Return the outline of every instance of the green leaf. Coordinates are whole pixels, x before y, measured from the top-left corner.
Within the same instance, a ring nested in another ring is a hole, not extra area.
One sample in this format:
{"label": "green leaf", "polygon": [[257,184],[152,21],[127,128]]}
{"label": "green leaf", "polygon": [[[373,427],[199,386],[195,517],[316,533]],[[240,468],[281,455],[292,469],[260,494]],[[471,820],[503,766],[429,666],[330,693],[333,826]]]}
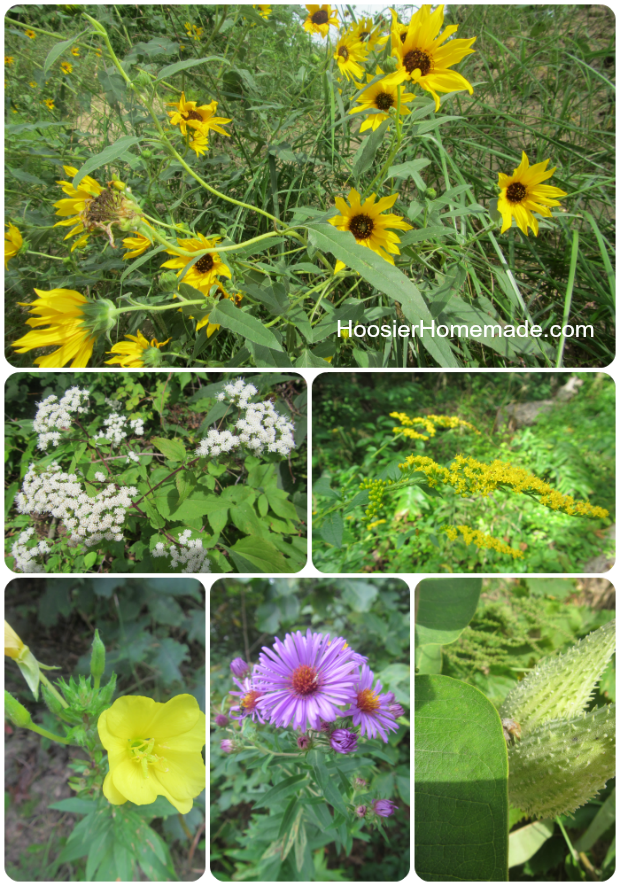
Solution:
{"label": "green leaf", "polygon": [[290,575],[290,566],[285,558],[267,538],[253,538],[249,537],[239,539],[232,548],[227,548],[240,574],[253,575]]}
{"label": "green leaf", "polygon": [[269,529],[260,519],[257,515],[252,505],[246,501],[234,506],[230,510],[230,517],[235,526],[242,532],[247,535],[256,536],[259,538],[266,538],[269,534]]}
{"label": "green leaf", "polygon": [[475,613],[482,587],[482,580],[478,578],[443,578],[439,579],[424,579],[419,586],[419,599],[415,633],[416,639],[416,666],[422,667],[420,657],[426,646],[437,647],[455,642],[469,623]]}
{"label": "green leaf", "polygon": [[419,171],[429,165],[431,161],[425,157],[390,167],[388,171],[387,178],[396,178],[398,179],[411,177],[416,178]]}
{"label": "green leaf", "polygon": [[335,781],[328,771],[324,763],[321,755],[317,753],[313,767],[317,781],[323,793],[325,800],[337,810],[346,815],[346,806],[343,799],[335,785]]}
{"label": "green leaf", "polygon": [[217,303],[216,307],[210,314],[210,322],[218,324],[232,331],[241,337],[262,346],[283,352],[283,347],[273,333],[264,326],[262,322],[237,307],[229,299],[223,299]]}
{"label": "green leaf", "polygon": [[55,44],[50,50],[45,60],[43,68],[43,77],[46,78],[49,70],[56,60],[68,49],[75,43],[75,38],[73,36],[67,40]]}
{"label": "green leaf", "polygon": [[211,56],[203,58],[183,60],[166,66],[160,70],[154,83],[166,78],[168,78],[181,71],[202,64],[212,61],[216,61],[219,63],[225,62],[230,65],[229,61],[221,56]]}
{"label": "green leaf", "polygon": [[49,805],[47,808],[65,812],[69,812],[79,814],[88,814],[93,812],[96,805],[96,801],[75,797],[71,797]]}
{"label": "green leaf", "polygon": [[317,530],[318,534],[322,537],[325,542],[337,548],[341,548],[343,539],[344,525],[341,514],[336,512],[327,516]]}
{"label": "green leaf", "polygon": [[188,658],[189,652],[188,647],[168,637],[160,640],[157,653],[151,663],[159,670],[162,682],[167,686],[176,681],[183,682],[183,678],[178,666]]}
{"label": "green leaf", "polygon": [[94,550],[85,555],[84,560],[84,568],[89,569],[96,563],[97,559],[97,554]]}
{"label": "green leaf", "polygon": [[389,120],[386,120],[364,140],[353,159],[353,173],[354,177],[358,178],[366,172],[373,164],[377,151],[383,140],[389,124]]}
{"label": "green leaf", "polygon": [[176,474],[175,481],[179,496],[178,506],[182,505],[195,488],[195,483],[193,475],[186,471],[181,471]]}
{"label": "green leaf", "polygon": [[356,612],[368,612],[379,592],[376,585],[357,579],[353,580],[343,579],[342,599]]}
{"label": "green leaf", "polygon": [[305,781],[307,777],[306,772],[288,777],[281,782],[264,793],[260,795],[259,800],[253,804],[255,809],[263,807],[271,808],[275,803],[279,803],[292,793],[296,791],[300,785],[300,782]]}
{"label": "green leaf", "polygon": [[337,230],[333,225],[317,225],[308,229],[311,243],[323,251],[332,253],[335,257],[357,272],[377,289],[394,301],[400,303],[404,314],[409,323],[418,327],[417,335],[420,331],[420,323],[424,324],[424,334],[418,339],[433,358],[441,367],[456,367],[460,365],[452,352],[448,340],[441,338],[433,338],[430,334],[432,316],[418,288],[400,270],[383,259],[368,248],[360,246],[350,232]]}
{"label": "green leaf", "polygon": [[523,864],[531,858],[553,835],[555,826],[553,821],[537,821],[510,833],[509,838],[509,867]]}
{"label": "green leaf", "polygon": [[76,188],[84,176],[101,167],[112,162],[122,156],[132,146],[139,143],[141,139],[135,136],[122,136],[117,141],[103,149],[101,152],[92,157],[82,165],[72,180],[73,186]]}
{"label": "green leaf", "polygon": [[169,440],[165,438],[153,437],[150,441],[166,458],[173,462],[184,461],[187,457],[185,446],[180,440]]}

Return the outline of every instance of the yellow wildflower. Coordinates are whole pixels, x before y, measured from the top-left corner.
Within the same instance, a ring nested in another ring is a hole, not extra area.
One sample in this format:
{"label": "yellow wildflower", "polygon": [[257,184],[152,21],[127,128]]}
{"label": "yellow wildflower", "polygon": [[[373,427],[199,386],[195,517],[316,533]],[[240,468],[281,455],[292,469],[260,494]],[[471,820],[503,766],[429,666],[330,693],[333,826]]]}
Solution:
{"label": "yellow wildflower", "polygon": [[538,233],[538,222],[533,211],[544,217],[552,217],[549,207],[561,206],[556,198],[567,196],[567,193],[558,188],[541,183],[551,177],[557,168],[546,171],[549,159],[530,167],[527,155],[523,151],[520,166],[514,170],[512,176],[499,173],[498,185],[500,192],[497,208],[502,217],[501,234],[511,227],[513,216],[521,232],[528,236],[528,226],[537,237]]}
{"label": "yellow wildflower", "polygon": [[522,551],[512,548],[499,539],[493,537],[478,530],[473,530],[465,525],[460,525],[456,527],[448,526],[442,527],[450,539],[454,541],[458,536],[458,532],[460,532],[466,545],[473,544],[482,549],[492,549],[500,553],[512,556],[515,560],[525,557]]}
{"label": "yellow wildflower", "polygon": [[8,261],[16,256],[17,256],[23,245],[23,238],[18,228],[11,223],[7,224],[8,229],[5,233],[5,256],[4,261],[5,265],[5,269],[8,269]]}
{"label": "yellow wildflower", "polygon": [[154,338],[149,342],[138,329],[137,336],[125,335],[127,341],[114,343],[109,354],[118,355],[107,361],[106,365],[118,364],[124,368],[139,368],[160,363],[158,355],[148,353],[152,350],[158,350],[170,341],[170,338],[160,343]]}

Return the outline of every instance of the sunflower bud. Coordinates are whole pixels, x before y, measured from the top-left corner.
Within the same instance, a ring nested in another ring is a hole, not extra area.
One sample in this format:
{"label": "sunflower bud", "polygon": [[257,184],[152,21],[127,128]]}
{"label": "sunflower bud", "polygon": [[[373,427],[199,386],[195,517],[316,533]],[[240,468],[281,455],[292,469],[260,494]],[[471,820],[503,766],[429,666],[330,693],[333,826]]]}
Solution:
{"label": "sunflower bud", "polygon": [[385,75],[396,72],[397,67],[397,60],[392,56],[388,56],[382,61],[382,65]]}
{"label": "sunflower bud", "polygon": [[172,271],[167,271],[159,276],[159,283],[160,289],[165,292],[175,292],[178,287],[178,279],[176,274]]}

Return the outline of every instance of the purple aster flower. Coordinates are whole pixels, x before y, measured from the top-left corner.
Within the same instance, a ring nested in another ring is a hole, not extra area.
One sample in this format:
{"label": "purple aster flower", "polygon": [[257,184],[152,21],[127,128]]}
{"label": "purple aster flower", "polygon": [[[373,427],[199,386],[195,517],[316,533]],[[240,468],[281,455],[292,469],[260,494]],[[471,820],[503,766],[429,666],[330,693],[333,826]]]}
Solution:
{"label": "purple aster flower", "polygon": [[286,634],[284,642],[276,638],[272,650],[264,646],[253,676],[255,684],[263,694],[259,702],[260,710],[269,715],[270,722],[279,727],[286,727],[291,724],[305,732],[308,727],[318,730],[322,721],[330,722],[342,715],[336,706],[355,701],[354,685],[356,677],[351,651],[341,637],[330,642],[329,635],[311,632],[309,628],[305,636],[299,631],[293,634]]}
{"label": "purple aster flower", "polygon": [[305,750],[310,747],[311,741],[310,737],[304,734],[297,737],[297,745],[301,750]]}
{"label": "purple aster flower", "polygon": [[367,806],[365,805],[361,805],[357,807],[356,806],[355,813],[359,818],[364,818],[366,814],[367,810]]}
{"label": "purple aster flower", "polygon": [[215,724],[220,727],[225,727],[229,722],[229,718],[225,715],[221,713],[218,713],[215,718]]}
{"label": "purple aster flower", "polygon": [[[241,691],[230,691],[230,695],[239,696],[239,704],[231,707],[229,712],[232,718],[241,721],[247,716],[251,716],[252,720],[258,719],[259,723],[264,723],[259,707],[259,702],[262,697],[263,693],[255,688],[253,677],[246,677],[242,682],[233,677],[233,680]],[[240,711],[237,716],[232,714],[233,711]]]}
{"label": "purple aster flower", "polygon": [[223,739],[220,744],[221,750],[226,753],[231,753],[235,750],[235,746],[233,741],[229,739]]}
{"label": "purple aster flower", "polygon": [[378,734],[385,742],[389,741],[387,730],[397,731],[398,726],[386,700],[386,696],[380,694],[382,685],[378,680],[373,690],[372,686],[374,675],[367,665],[363,665],[355,687],[355,700],[345,713],[352,716],[352,721],[355,726],[361,725],[360,733],[374,739]]}

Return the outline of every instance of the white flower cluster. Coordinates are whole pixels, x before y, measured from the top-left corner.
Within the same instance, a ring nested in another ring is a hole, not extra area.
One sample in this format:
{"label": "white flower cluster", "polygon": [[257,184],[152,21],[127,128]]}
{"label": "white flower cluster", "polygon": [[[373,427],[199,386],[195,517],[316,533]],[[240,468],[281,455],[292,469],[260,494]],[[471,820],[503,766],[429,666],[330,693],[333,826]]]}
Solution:
{"label": "white flower cluster", "polygon": [[127,437],[127,431],[125,430],[127,423],[136,435],[144,435],[144,419],[134,419],[130,420],[115,412],[105,419],[103,423],[107,430],[101,431],[93,437],[95,440],[104,439],[110,442],[112,445],[119,444]]}
{"label": "white flower cluster", "polygon": [[211,571],[206,549],[202,548],[202,539],[191,540],[192,531],[187,529],[178,538],[179,549],[173,544],[168,550],[163,542],[158,542],[152,552],[154,558],[169,556],[171,560],[170,565],[175,570],[182,566],[179,571],[183,573],[210,573]]}
{"label": "white flower cluster", "polygon": [[135,487],[118,487],[112,482],[92,499],[87,495],[76,475],[63,472],[59,464],[55,462],[46,470],[38,475],[32,463],[23,481],[22,491],[15,496],[16,509],[23,514],[48,514],[61,520],[65,528],[72,532],[67,545],[74,547],[81,543],[92,546],[103,540],[122,541],[124,537],[122,531],[126,513],[138,491]]}
{"label": "white flower cluster", "polygon": [[37,447],[45,452],[50,444],[57,446],[62,436],[61,432],[70,429],[72,419],[71,414],[88,412],[87,407],[82,406],[82,402],[87,402],[89,397],[89,390],[72,387],[67,391],[59,401],[57,396],[51,395],[39,403],[36,415],[33,424],[33,429],[38,435]]}
{"label": "white flower cluster", "polygon": [[[39,403],[37,412],[33,424],[33,429],[38,435],[37,447],[45,452],[50,444],[57,446],[63,433],[71,427],[72,413],[85,413],[89,410],[85,404],[89,398],[89,390],[71,387],[59,401],[56,395],[51,395]],[[121,443],[127,436],[127,424],[136,436],[144,435],[144,420],[140,418],[128,419],[116,411],[120,406],[119,402],[106,398],[104,402],[115,410],[104,422],[105,429],[94,436],[95,440],[106,439],[113,445]],[[138,457],[130,453],[129,460],[138,461]]]}
{"label": "white flower cluster", "polygon": [[140,461],[140,457],[137,453],[133,451],[129,451],[127,454],[126,463],[134,462],[139,463]]}
{"label": "white flower cluster", "polygon": [[195,451],[198,456],[216,456],[224,452],[228,452],[239,446],[244,445],[255,453],[261,453],[265,450],[287,455],[295,448],[294,435],[294,424],[276,411],[271,401],[267,400],[260,403],[249,403],[249,399],[257,393],[257,388],[251,384],[246,385],[242,378],[224,386],[224,391],[217,394],[216,399],[222,402],[227,399],[232,403],[245,410],[245,415],[236,422],[235,427],[239,432],[236,436],[229,431],[210,430]]}
{"label": "white flower cluster", "polygon": [[35,532],[34,526],[23,531],[12,546],[11,553],[15,560],[14,569],[19,572],[40,573],[45,571],[44,566],[36,561],[37,556],[47,553],[51,550],[47,542],[43,540],[38,542],[38,544],[29,548],[25,546]]}

